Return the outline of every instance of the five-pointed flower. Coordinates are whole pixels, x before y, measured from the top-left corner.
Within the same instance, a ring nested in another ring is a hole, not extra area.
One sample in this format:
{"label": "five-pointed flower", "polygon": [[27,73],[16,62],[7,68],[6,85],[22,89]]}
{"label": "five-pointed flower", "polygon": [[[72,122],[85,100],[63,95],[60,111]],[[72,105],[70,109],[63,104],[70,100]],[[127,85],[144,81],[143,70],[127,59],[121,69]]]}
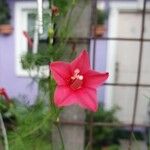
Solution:
{"label": "five-pointed flower", "polygon": [[109,74],[107,73],[100,73],[90,69],[90,63],[87,51],[83,50],[77,58],[70,63],[59,61],[53,62],[50,64],[50,68],[52,75],[55,80],[57,84],[57,86],[54,95],[54,101],[56,106],[59,107],[68,106],[73,104],[77,104],[82,107],[90,110],[95,112],[98,108],[98,104],[96,92],[96,88],[100,85],[107,79]]}

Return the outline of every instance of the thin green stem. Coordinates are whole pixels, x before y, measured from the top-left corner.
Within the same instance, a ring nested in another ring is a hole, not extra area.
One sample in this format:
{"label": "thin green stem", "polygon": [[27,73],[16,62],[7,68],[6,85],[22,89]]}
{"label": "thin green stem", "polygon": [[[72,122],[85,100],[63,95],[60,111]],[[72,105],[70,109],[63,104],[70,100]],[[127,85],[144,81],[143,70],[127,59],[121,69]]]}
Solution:
{"label": "thin green stem", "polygon": [[[138,142],[133,132],[131,136],[132,139],[130,139],[134,141],[132,142],[135,142],[136,149],[139,150],[140,150]],[[128,150],[132,150],[132,144],[130,144],[128,148]]]}
{"label": "thin green stem", "polygon": [[59,135],[60,135],[60,139],[61,139],[62,146],[61,150],[65,150],[65,148],[63,138],[60,127],[58,123],[56,123],[55,126],[57,127]]}
{"label": "thin green stem", "polygon": [[4,142],[5,150],[9,150],[8,141],[6,129],[3,121],[2,114],[0,112],[0,122],[2,131],[3,139],[4,137]]}
{"label": "thin green stem", "polygon": [[140,150],[138,141],[137,140],[133,132],[132,135],[132,136],[135,143],[136,147],[137,150]]}
{"label": "thin green stem", "polygon": [[43,127],[43,126],[51,116],[51,112],[50,114],[48,114],[45,118],[42,123],[41,123],[35,128],[29,132],[22,136],[24,138],[31,135],[37,131],[41,128]]}
{"label": "thin green stem", "polygon": [[88,150],[90,146],[90,140],[85,148],[85,150]]}

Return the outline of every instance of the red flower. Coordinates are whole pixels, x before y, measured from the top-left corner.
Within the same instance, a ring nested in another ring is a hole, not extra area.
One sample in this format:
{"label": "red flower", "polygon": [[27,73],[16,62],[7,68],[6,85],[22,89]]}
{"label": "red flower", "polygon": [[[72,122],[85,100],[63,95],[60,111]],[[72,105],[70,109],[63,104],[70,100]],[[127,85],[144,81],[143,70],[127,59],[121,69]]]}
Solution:
{"label": "red flower", "polygon": [[56,106],[60,107],[67,106],[73,104],[77,104],[84,108],[88,109],[95,112],[97,110],[98,106],[97,98],[96,93],[96,88],[100,85],[107,79],[109,74],[107,73],[99,73],[90,69],[90,64],[88,54],[86,50],[83,50],[77,58],[70,63],[63,62],[59,61],[51,63],[50,66],[51,72],[53,77],[56,81],[57,85],[54,96],[54,101],[56,105]]}
{"label": "red flower", "polygon": [[29,32],[23,31],[23,35],[26,37],[29,47],[32,48],[33,47],[33,43],[32,39],[28,33]]}
{"label": "red flower", "polygon": [[0,96],[4,96],[7,101],[8,101],[9,103],[10,99],[5,89],[4,88],[0,88]]}

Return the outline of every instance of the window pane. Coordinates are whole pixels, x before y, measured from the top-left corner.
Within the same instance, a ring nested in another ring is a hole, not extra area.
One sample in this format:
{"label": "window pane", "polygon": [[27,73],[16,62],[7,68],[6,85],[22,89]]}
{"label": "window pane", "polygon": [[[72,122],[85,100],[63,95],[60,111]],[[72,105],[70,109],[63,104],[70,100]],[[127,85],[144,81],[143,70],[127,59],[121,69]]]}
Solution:
{"label": "window pane", "polygon": [[[137,70],[138,66],[139,50],[139,42],[129,41],[108,41],[107,56],[107,66],[108,70],[107,70],[110,74],[110,76],[108,80],[106,81],[113,83],[122,83],[135,84],[137,79]],[[103,50],[102,48],[101,50]]]}
{"label": "window pane", "polygon": [[120,121],[124,123],[129,123],[129,125],[132,121],[133,112],[133,108],[135,96],[135,89],[134,87],[112,86],[107,86],[106,90],[105,103],[106,108],[108,104],[108,107],[117,107],[115,106],[119,107],[119,109],[116,113],[116,116],[119,120]]}
{"label": "window pane", "polygon": [[139,93],[137,106],[136,117],[136,123],[139,124],[149,124],[150,122],[150,88],[145,87],[141,87],[140,89],[139,87]]}
{"label": "window pane", "polygon": [[33,37],[34,33],[35,23],[36,15],[33,13],[29,13],[28,16],[28,32],[31,37]]}
{"label": "window pane", "polygon": [[150,42],[144,42],[143,47],[143,53],[142,60],[141,77],[140,82],[143,84],[150,84],[150,64],[149,66],[150,62],[150,48],[149,50],[150,46]]}
{"label": "window pane", "polygon": [[118,32],[117,30],[117,37],[135,38],[140,38],[141,29],[141,25],[142,17],[141,13],[134,11],[123,11],[119,13],[117,28]]}
{"label": "window pane", "polygon": [[148,8],[146,8],[147,10],[146,9],[145,19],[144,32],[144,38],[146,39],[150,39],[150,27],[149,29],[150,25],[150,17],[149,6],[148,3],[146,7]]}
{"label": "window pane", "polygon": [[[43,18],[43,34],[40,34],[39,37],[39,41],[38,50],[47,50],[48,48],[48,29],[50,17],[50,14],[46,13],[44,13]],[[35,29],[35,27],[36,23],[35,25],[36,17],[37,17],[35,13],[32,12],[28,14],[28,32],[30,36],[33,40]],[[31,53],[32,49],[33,48],[28,47],[28,51],[30,51]]]}

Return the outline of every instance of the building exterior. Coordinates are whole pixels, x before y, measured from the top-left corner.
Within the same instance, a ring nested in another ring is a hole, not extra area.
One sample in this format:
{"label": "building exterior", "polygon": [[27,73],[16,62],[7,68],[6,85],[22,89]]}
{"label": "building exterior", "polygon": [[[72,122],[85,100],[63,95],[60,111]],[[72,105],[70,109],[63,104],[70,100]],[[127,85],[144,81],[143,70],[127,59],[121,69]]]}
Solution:
{"label": "building exterior", "polygon": [[[16,36],[15,36],[17,28],[15,25],[15,18],[16,18],[14,14],[15,12],[15,0],[8,0],[9,5],[11,14],[11,23],[14,29],[11,35],[0,35],[0,77],[0,86],[6,88],[8,92],[8,94],[12,97],[16,97],[20,99],[21,100],[28,102],[33,103],[37,94],[37,88],[38,90],[37,84],[33,82],[31,78],[26,76],[21,76],[17,75],[16,68],[16,43],[15,45]],[[19,42],[21,43],[22,41],[20,40]]]}

